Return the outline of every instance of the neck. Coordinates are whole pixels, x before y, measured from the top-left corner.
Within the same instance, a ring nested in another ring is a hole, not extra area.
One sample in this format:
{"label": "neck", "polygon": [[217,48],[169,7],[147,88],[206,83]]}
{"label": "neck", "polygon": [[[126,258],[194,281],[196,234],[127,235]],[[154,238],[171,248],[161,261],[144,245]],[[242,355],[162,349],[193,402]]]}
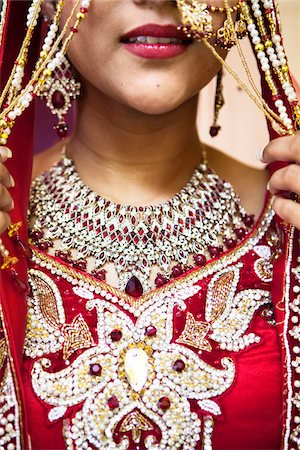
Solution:
{"label": "neck", "polygon": [[166,114],[156,115],[144,114],[128,108],[108,98],[102,94],[88,91],[79,104],[78,116],[76,130],[69,144],[68,153],[75,162],[79,175],[90,188],[104,197],[114,202],[139,206],[159,203],[168,199],[181,189],[189,179],[194,169],[201,160],[201,146],[196,129],[197,97],[193,98],[175,110]]}

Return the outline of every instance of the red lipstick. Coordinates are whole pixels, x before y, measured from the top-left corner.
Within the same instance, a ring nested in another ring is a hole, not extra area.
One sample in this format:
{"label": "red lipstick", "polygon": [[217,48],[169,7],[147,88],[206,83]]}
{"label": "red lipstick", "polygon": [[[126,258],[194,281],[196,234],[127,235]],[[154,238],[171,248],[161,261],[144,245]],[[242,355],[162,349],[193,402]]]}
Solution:
{"label": "red lipstick", "polygon": [[178,30],[175,25],[167,25],[147,24],[134,29],[123,35],[120,40],[122,44],[122,46],[132,53],[143,58],[154,59],[165,59],[174,57],[179,55],[186,51],[188,46],[192,43],[192,40],[187,38],[186,34],[182,30]]}

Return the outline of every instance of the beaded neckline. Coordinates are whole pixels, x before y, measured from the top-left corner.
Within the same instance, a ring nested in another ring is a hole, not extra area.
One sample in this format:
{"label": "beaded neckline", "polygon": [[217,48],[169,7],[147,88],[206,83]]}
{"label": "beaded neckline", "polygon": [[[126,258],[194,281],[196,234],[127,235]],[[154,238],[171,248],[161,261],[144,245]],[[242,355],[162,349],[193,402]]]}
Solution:
{"label": "beaded neckline", "polygon": [[60,240],[62,249],[56,252],[56,256],[71,263],[81,270],[88,270],[87,264],[88,258],[94,258],[95,266],[90,273],[105,282],[105,264],[113,263],[119,279],[119,287],[129,294],[138,297],[151,288],[151,270],[155,265],[159,270],[155,278],[155,286],[159,287],[171,279],[181,275],[195,266],[203,265],[211,257],[217,257],[225,250],[233,247],[244,238],[254,221],[252,216],[247,215],[230,183],[224,181],[203,163],[198,166],[185,186],[171,199],[160,204],[141,207],[120,205],[105,199],[91,190],[80,178],[71,159],[65,156],[59,162],[33,182],[30,205],[30,216],[34,219],[31,234],[33,242],[42,250],[49,250],[55,240]]}

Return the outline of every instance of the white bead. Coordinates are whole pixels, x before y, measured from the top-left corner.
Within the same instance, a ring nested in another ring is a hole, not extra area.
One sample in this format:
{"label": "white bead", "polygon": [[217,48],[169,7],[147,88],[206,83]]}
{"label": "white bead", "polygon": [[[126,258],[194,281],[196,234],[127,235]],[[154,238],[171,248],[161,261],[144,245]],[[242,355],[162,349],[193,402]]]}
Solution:
{"label": "white bead", "polygon": [[255,24],[254,23],[250,23],[247,27],[247,28],[250,33],[254,30],[256,29]]}
{"label": "white bead", "polygon": [[272,38],[272,42],[275,44],[280,43],[281,41],[281,37],[277,34],[275,34]]}
{"label": "white bead", "polygon": [[[281,107],[283,105],[283,101],[279,99],[277,101],[276,99],[275,105],[277,108]],[[299,290],[300,292],[300,289],[298,286]]]}
{"label": "white bead", "polygon": [[298,346],[294,346],[293,348],[293,352],[296,354],[299,354],[300,352],[300,348]]}
{"label": "white bead", "polygon": [[262,16],[262,15],[261,11],[257,10],[254,12],[254,16],[257,18]]}
{"label": "white bead", "polygon": [[254,37],[252,40],[253,44],[256,45],[260,43],[261,41],[262,40],[258,37]]}

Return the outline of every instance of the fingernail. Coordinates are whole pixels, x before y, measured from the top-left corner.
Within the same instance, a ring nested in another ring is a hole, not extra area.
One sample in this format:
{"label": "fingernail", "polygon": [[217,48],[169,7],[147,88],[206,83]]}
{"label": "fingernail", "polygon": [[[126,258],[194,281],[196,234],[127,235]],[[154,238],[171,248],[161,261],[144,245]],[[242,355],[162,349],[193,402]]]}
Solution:
{"label": "fingernail", "polygon": [[0,154],[1,158],[6,159],[10,159],[12,156],[12,152],[9,148],[4,146],[0,146]]}
{"label": "fingernail", "polygon": [[269,192],[270,190],[270,184],[268,181],[266,188]]}
{"label": "fingernail", "polygon": [[258,161],[263,162],[264,162],[263,159],[263,155],[264,149],[259,149],[257,152],[256,157]]}
{"label": "fingernail", "polygon": [[10,175],[10,181],[11,187],[14,187],[15,186],[15,182],[14,178]]}

